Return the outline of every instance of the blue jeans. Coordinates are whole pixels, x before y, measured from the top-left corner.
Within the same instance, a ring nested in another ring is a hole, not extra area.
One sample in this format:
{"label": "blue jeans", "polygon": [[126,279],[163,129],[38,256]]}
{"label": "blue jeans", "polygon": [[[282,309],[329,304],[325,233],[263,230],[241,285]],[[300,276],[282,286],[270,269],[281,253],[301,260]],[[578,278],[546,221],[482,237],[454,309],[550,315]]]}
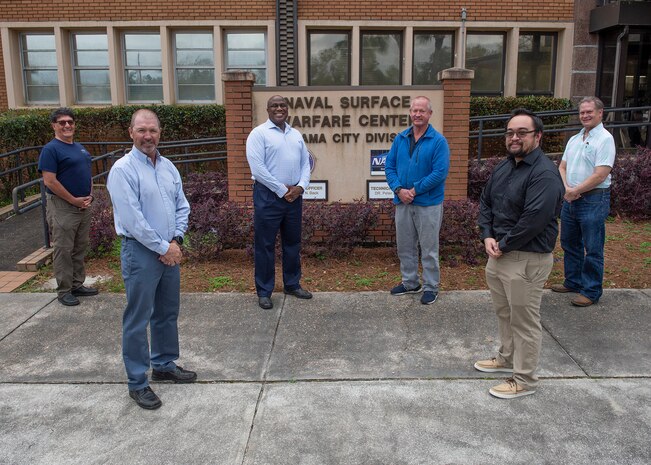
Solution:
{"label": "blue jeans", "polygon": [[564,201],[561,212],[561,245],[564,251],[564,286],[577,292],[596,303],[602,295],[603,289],[605,226],[605,221],[610,211],[610,191],[606,191],[584,196],[574,201],[568,202]]}
{"label": "blue jeans", "polygon": [[[178,319],[180,303],[180,265],[171,267],[163,264],[159,259],[159,255],[133,239],[122,239],[121,259],[127,302],[123,317],[123,358],[128,379],[129,390],[137,390],[148,386],[147,370],[151,367],[159,371],[172,371],[176,366],[174,362],[179,356]],[[151,354],[147,334],[148,324],[151,332]]]}

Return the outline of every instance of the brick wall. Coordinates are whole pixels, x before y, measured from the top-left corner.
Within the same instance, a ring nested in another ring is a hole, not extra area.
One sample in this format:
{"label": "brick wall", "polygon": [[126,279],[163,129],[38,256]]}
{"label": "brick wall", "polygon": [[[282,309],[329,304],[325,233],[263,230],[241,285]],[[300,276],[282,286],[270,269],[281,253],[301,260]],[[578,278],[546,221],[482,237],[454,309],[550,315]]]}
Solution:
{"label": "brick wall", "polygon": [[468,162],[470,95],[471,80],[474,76],[474,71],[456,68],[439,72],[439,79],[443,82],[444,92],[444,120],[443,133],[447,140],[450,148],[450,170],[446,183],[445,198],[454,200],[467,198]]}
{"label": "brick wall", "polygon": [[245,203],[252,200],[252,183],[249,166],[246,157],[246,140],[253,126],[252,119],[253,114],[252,99],[252,89],[255,78],[254,73],[234,71],[223,73],[223,79],[225,83],[224,101],[226,106],[226,125],[227,147],[228,152],[227,159],[228,182],[229,188],[229,200]]}
{"label": "brick wall", "polygon": [[392,215],[385,211],[380,211],[378,224],[369,234],[369,242],[378,243],[395,243],[395,226]]}
{"label": "brick wall", "polygon": [[0,0],[0,21],[136,21],[193,19],[208,20],[220,19],[231,20],[266,20],[275,18],[276,1],[272,0],[221,0],[217,1],[195,0],[151,0],[146,3],[135,3],[131,0],[60,0],[55,2],[40,0]]}
{"label": "brick wall", "polygon": [[[61,0],[56,2],[40,0],[1,0],[0,5],[0,21],[79,21],[86,20],[109,21],[132,21],[195,19],[207,20],[216,19],[248,20],[259,19],[274,19],[276,2],[272,0],[223,0],[217,1],[195,0],[152,0],[144,4],[135,4],[130,0]],[[328,2],[313,0],[298,0],[298,15],[300,19],[347,20],[375,20],[456,21],[460,19],[461,7],[467,8],[469,21],[572,21],[574,0],[540,0],[534,4],[529,1],[517,0],[488,1],[484,0],[449,0],[445,2],[422,2],[412,8],[394,0],[333,0]]]}
{"label": "brick wall", "polygon": [[457,0],[420,2],[416,5],[403,4],[394,0],[332,0],[327,2],[298,0],[298,15],[300,19],[321,20],[382,20],[393,21],[397,20],[414,21],[459,21],[462,6],[467,9],[469,22],[476,21],[571,21],[573,17],[573,8],[574,0],[540,0],[534,3],[522,0],[504,0],[498,1],[476,0]]}

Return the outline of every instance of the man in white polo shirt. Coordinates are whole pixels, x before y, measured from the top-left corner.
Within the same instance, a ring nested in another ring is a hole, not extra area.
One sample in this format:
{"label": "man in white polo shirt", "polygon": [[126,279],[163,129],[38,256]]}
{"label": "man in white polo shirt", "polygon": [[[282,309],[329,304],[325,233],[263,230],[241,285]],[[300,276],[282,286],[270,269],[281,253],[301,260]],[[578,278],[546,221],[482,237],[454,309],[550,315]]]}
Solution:
{"label": "man in white polo shirt", "polygon": [[561,245],[564,251],[564,284],[551,286],[554,292],[575,292],[580,294],[570,301],[575,306],[586,307],[598,302],[603,290],[605,222],[610,210],[610,198],[611,170],[614,163],[616,151],[613,137],[604,127],[602,123],[604,106],[601,100],[595,97],[584,97],[579,104],[579,116],[583,129],[568,141],[559,169],[565,186],[565,194],[561,214]]}

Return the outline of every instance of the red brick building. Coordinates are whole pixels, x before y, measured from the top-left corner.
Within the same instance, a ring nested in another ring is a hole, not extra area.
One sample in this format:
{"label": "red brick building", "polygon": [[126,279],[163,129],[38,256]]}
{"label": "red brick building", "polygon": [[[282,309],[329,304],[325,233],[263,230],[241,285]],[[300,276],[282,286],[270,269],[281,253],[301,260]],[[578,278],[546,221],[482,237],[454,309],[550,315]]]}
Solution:
{"label": "red brick building", "polygon": [[575,98],[595,93],[614,103],[648,103],[647,86],[650,41],[651,3],[643,1],[581,0],[540,0],[534,4],[521,0],[486,1],[482,0],[423,2],[416,8],[407,8],[394,1],[224,0],[215,3],[201,0],[154,0],[141,7],[122,0],[0,1],[0,108],[65,105],[102,105],[126,103],[223,103],[222,71],[244,68],[256,73],[258,85],[362,86],[421,85],[436,84],[436,72],[449,67],[464,67],[476,71],[471,92],[480,95],[550,95]]}

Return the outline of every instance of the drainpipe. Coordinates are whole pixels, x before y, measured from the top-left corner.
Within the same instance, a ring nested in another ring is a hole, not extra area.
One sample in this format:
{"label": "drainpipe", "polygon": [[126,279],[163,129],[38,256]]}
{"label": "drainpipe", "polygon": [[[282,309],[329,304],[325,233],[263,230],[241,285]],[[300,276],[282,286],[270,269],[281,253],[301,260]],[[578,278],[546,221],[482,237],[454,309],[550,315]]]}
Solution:
{"label": "drainpipe", "polygon": [[[614,69],[613,84],[613,88],[611,98],[611,106],[616,108],[616,97],[619,84],[620,70],[621,53],[622,41],[624,37],[628,35],[629,29],[628,24],[617,38],[616,52]],[[614,112],[608,115],[607,120],[612,121],[614,118]]]}

